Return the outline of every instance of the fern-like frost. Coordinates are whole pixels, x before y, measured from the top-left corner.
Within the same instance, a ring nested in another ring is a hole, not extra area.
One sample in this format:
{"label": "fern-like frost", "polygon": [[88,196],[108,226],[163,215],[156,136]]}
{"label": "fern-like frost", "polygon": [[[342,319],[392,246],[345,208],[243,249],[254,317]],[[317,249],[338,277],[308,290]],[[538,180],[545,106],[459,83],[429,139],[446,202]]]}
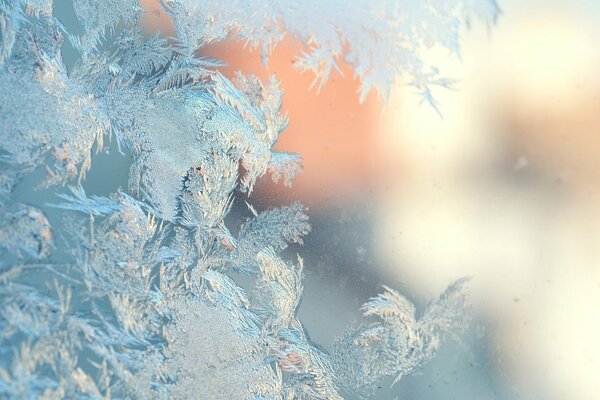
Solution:
{"label": "fern-like frost", "polygon": [[[289,121],[282,110],[283,91],[275,75],[263,82],[255,76],[238,73],[232,81],[218,71],[221,61],[198,56],[198,47],[233,36],[261,48],[265,61],[286,33],[306,46],[295,62],[300,69],[313,71],[317,85],[323,85],[342,58],[361,80],[361,100],[374,88],[385,95],[397,78],[404,78],[432,103],[431,86],[450,84],[422,61],[421,49],[435,45],[459,52],[459,29],[474,16],[492,21],[499,12],[493,0],[392,1],[262,1],[162,0],[162,6],[174,19],[176,38],[145,37],[137,21],[143,12],[136,0],[77,0],[54,3],[50,0],[0,0],[0,283],[0,398],[341,399],[344,392],[371,393],[373,386],[388,374],[400,379],[433,357],[443,337],[457,335],[468,322],[464,280],[454,284],[418,318],[411,302],[390,287],[361,308],[368,321],[352,326],[340,339],[332,356],[313,343],[297,315],[303,292],[303,261],[290,262],[282,252],[310,232],[306,207],[299,204],[258,212],[248,203],[252,215],[234,236],[226,221],[233,202],[251,191],[265,173],[289,186],[302,170],[300,155],[272,150]],[[84,190],[86,173],[95,167],[95,155],[112,147],[131,158],[127,185],[104,197]],[[40,207],[23,203],[18,189],[33,183],[53,196]],[[63,25],[53,7],[70,7],[78,22]],[[62,57],[70,45],[78,57],[67,66]]]}

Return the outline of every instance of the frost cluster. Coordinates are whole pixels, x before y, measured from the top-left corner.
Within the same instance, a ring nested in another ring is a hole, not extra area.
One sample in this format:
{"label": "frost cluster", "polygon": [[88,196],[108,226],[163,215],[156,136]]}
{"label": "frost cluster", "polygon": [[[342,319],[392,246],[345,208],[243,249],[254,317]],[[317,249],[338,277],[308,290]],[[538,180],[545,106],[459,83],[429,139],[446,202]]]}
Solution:
{"label": "frost cluster", "polygon": [[[341,336],[331,356],[313,343],[296,315],[302,296],[303,260],[289,261],[280,254],[290,243],[300,243],[310,229],[305,208],[300,204],[259,212],[249,205],[252,216],[234,236],[224,221],[236,196],[243,197],[265,173],[289,186],[301,169],[300,156],[271,150],[288,123],[281,111],[283,93],[275,76],[265,82],[240,73],[233,82],[217,72],[221,61],[197,56],[198,47],[233,36],[262,49],[265,59],[286,33],[305,44],[307,50],[298,56],[299,67],[314,72],[318,83],[324,84],[339,58],[351,64],[362,83],[361,98],[374,88],[385,94],[397,78],[404,77],[430,99],[430,85],[446,83],[421,60],[420,49],[438,44],[458,53],[460,28],[474,16],[493,21],[498,11],[493,0],[263,1],[162,0],[162,5],[173,17],[177,37],[145,37],[137,23],[142,11],[137,0],[73,0],[70,4],[78,26],[66,26],[54,15],[53,0],[0,0],[0,398],[337,399],[348,393],[368,394],[383,377],[408,375],[433,356],[444,334],[457,334],[466,324],[464,281],[452,285],[417,321],[412,303],[390,288],[364,305],[365,317],[377,320],[354,324]],[[82,186],[98,152],[109,151],[107,144],[132,158],[127,186],[106,197],[85,192]],[[54,193],[54,202],[36,206],[23,203],[18,193],[23,184]],[[79,54],[76,63],[68,69],[61,55],[67,45]],[[233,278],[244,274],[243,286]]]}

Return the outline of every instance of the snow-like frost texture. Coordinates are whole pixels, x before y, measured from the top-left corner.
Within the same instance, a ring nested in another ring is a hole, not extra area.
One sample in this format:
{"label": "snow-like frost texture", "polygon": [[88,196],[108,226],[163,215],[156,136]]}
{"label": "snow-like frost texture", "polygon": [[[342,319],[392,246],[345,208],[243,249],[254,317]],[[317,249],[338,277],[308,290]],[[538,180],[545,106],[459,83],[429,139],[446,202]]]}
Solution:
{"label": "snow-like frost texture", "polygon": [[[249,338],[233,330],[227,315],[223,309],[205,304],[198,300],[191,299],[178,304],[174,312],[175,322],[167,328],[169,344],[166,350],[165,371],[177,382],[170,394],[173,399],[241,399],[276,398],[280,385],[269,366],[264,361],[262,349],[266,345],[259,339]],[[211,378],[212,384],[206,384],[207,376]]]}
{"label": "snow-like frost texture", "polygon": [[[234,236],[225,222],[233,202],[251,192],[258,179],[268,174],[288,186],[302,169],[300,155],[272,151],[288,123],[287,116],[281,112],[283,92],[275,75],[264,82],[239,72],[233,82],[218,72],[221,61],[197,56],[198,47],[232,36],[262,48],[265,60],[286,32],[307,46],[296,62],[300,68],[314,71],[317,83],[324,84],[340,58],[351,64],[362,83],[361,98],[374,88],[386,94],[397,78],[406,78],[431,100],[430,85],[447,83],[421,61],[420,50],[437,44],[458,53],[460,28],[474,16],[491,22],[499,11],[492,0],[402,1],[258,1],[162,0],[163,7],[173,16],[177,37],[145,37],[136,21],[143,11],[136,0],[75,0],[55,5],[71,8],[77,23],[65,24],[55,17],[52,0],[0,0],[0,329],[0,398],[75,398],[340,399],[344,393],[368,394],[385,376],[403,377],[433,357],[443,337],[456,335],[468,324],[464,280],[454,284],[417,319],[413,304],[390,287],[361,309],[370,322],[355,323],[342,335],[332,356],[313,343],[297,315],[303,292],[303,259],[289,260],[281,253],[310,232],[306,208],[299,204],[258,212],[248,203],[252,215]],[[110,151],[110,146],[131,159],[127,185],[106,196],[84,191],[86,173],[94,168],[96,154]],[[22,200],[25,185],[52,195],[39,206]],[[68,46],[79,55],[67,68],[61,55]]]}

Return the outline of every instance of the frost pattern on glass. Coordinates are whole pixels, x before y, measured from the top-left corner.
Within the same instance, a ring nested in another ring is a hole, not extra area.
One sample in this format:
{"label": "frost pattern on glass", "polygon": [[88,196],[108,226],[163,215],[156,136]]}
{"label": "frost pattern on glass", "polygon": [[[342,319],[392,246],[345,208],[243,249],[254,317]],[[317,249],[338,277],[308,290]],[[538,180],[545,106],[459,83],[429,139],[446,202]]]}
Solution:
{"label": "frost pattern on glass", "polygon": [[500,12],[495,0],[426,0],[422,1],[404,0],[371,1],[367,0],[348,1],[344,0],[290,0],[286,1],[266,0],[251,2],[240,0],[231,1],[161,0],[167,10],[173,15],[178,38],[189,47],[199,46],[231,36],[236,37],[261,50],[264,63],[286,33],[305,45],[305,50],[297,56],[296,65],[300,70],[313,72],[315,76],[314,84],[322,87],[335,69],[339,71],[338,60],[342,59],[354,67],[354,73],[362,82],[359,95],[362,102],[373,88],[386,98],[397,77],[404,77],[409,84],[417,89],[424,99],[434,105],[431,88],[436,85],[447,86],[452,82],[440,77],[436,68],[427,64],[423,58],[422,49],[439,45],[460,56],[460,33],[464,24],[469,24],[473,18],[479,18],[490,24],[494,22]]}
{"label": "frost pattern on glass", "polygon": [[[386,94],[395,79],[404,76],[431,102],[430,85],[446,83],[419,57],[420,49],[436,44],[458,52],[460,27],[473,15],[492,21],[499,10],[492,0],[351,2],[345,1],[257,1],[163,0],[163,7],[174,16],[177,38],[144,37],[136,22],[142,11],[136,0],[74,0],[71,7],[79,26],[67,27],[54,16],[52,0],[0,0],[0,385],[1,398],[127,398],[338,399],[348,392],[367,394],[389,374],[399,380],[433,357],[443,336],[458,334],[468,323],[464,280],[454,284],[417,319],[413,304],[389,287],[364,305],[362,312],[373,321],[354,324],[339,340],[332,356],[313,343],[296,314],[303,292],[303,260],[287,260],[280,253],[292,243],[300,244],[310,230],[305,208],[299,203],[259,213],[248,203],[252,216],[234,237],[225,222],[237,189],[248,193],[265,173],[289,186],[302,168],[298,155],[271,150],[288,123],[281,113],[282,91],[275,76],[262,83],[256,76],[239,74],[233,82],[216,71],[222,62],[195,55],[198,47],[233,35],[261,47],[265,58],[286,32],[307,46],[298,59],[299,68],[314,71],[318,85],[324,84],[340,57],[353,65],[362,83],[361,98],[374,88]],[[86,193],[82,186],[98,152],[109,151],[105,143],[132,157],[127,186],[108,196]],[[17,189],[34,181],[37,188],[54,193],[53,200],[37,206],[22,203]],[[60,52],[67,43],[78,53],[77,63],[67,69]],[[245,274],[244,289],[234,277]]]}
{"label": "frost pattern on glass", "polygon": [[385,376],[395,376],[394,383],[399,382],[402,377],[411,373],[434,356],[441,343],[443,336],[455,336],[468,326],[469,318],[465,279],[461,279],[448,287],[439,299],[431,302],[421,317],[417,320],[414,304],[392,288],[384,287],[385,291],[364,304],[361,308],[365,317],[375,317],[376,321],[368,323],[357,324],[348,329],[335,345],[335,354],[336,370],[341,381],[362,394],[368,395]]}

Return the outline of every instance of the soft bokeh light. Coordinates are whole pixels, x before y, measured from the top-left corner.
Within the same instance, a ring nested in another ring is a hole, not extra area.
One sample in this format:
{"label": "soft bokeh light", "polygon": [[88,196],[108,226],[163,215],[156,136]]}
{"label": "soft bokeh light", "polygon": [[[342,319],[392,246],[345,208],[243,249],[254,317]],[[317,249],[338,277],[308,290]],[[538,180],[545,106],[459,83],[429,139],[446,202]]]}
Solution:
{"label": "soft bokeh light", "polygon": [[456,93],[444,94],[441,100],[445,120],[435,119],[430,111],[415,106],[404,92],[393,101],[387,116],[387,141],[410,160],[410,176],[405,181],[395,181],[395,193],[384,197],[379,213],[378,244],[389,274],[398,276],[426,297],[434,293],[457,276],[473,276],[474,303],[487,320],[486,334],[491,358],[505,384],[523,398],[570,399],[594,399],[600,396],[599,366],[600,360],[600,268],[599,262],[600,214],[597,203],[600,186],[597,179],[600,118],[599,54],[597,49],[599,9],[595,3],[502,2],[505,13],[489,38],[480,30],[466,35],[462,66],[449,62],[439,68],[457,70],[461,80]]}

